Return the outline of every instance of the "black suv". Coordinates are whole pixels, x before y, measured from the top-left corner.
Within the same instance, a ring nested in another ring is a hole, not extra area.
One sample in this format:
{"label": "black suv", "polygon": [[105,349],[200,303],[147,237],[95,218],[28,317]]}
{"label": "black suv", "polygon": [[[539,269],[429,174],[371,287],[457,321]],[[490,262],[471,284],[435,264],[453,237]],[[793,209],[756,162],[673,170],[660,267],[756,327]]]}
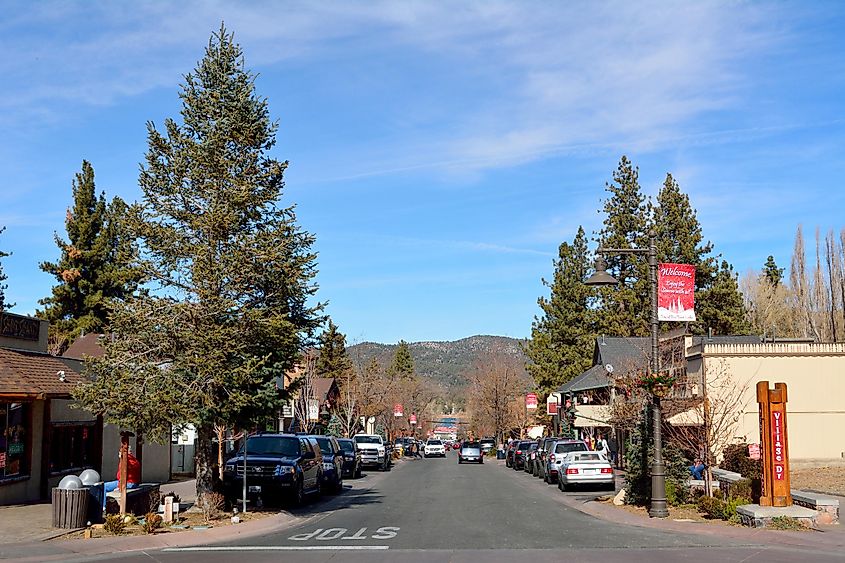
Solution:
{"label": "black suv", "polygon": [[327,489],[335,493],[339,493],[343,491],[342,471],[344,460],[342,449],[336,438],[330,436],[321,435],[317,436],[311,436],[317,441],[323,457],[323,483]]}
{"label": "black suv", "polygon": [[[306,494],[320,493],[323,480],[323,458],[319,445],[315,437],[280,434],[259,434],[247,437],[246,446],[246,482],[248,498],[269,501],[283,498],[297,505],[301,505]],[[227,500],[234,501],[241,498],[243,487],[244,465],[244,449],[242,446],[237,455],[227,461],[224,467],[224,487]]]}
{"label": "black suv", "polygon": [[529,447],[530,447],[533,442],[524,440],[518,442],[513,451],[512,468],[516,470],[520,470],[524,469]]}
{"label": "black suv", "polygon": [[361,455],[354,440],[347,438],[338,438],[337,440],[342,450],[343,459],[342,474],[344,477],[357,478],[361,478]]}

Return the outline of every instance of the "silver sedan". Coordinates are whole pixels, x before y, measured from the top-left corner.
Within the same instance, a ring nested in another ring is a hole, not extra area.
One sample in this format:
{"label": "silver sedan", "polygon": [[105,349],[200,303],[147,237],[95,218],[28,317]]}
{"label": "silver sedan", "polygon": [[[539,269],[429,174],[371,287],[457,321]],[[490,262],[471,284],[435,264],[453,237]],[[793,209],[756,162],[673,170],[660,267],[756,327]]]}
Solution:
{"label": "silver sedan", "polygon": [[483,463],[483,455],[480,443],[478,442],[464,442],[462,445],[458,453],[458,463],[461,464],[465,462],[472,462]]}

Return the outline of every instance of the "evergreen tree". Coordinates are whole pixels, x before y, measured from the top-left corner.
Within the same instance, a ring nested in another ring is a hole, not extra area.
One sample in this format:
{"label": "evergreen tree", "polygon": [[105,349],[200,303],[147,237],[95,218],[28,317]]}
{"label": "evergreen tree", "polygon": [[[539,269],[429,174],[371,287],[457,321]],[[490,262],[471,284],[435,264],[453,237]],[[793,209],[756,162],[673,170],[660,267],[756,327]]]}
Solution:
{"label": "evergreen tree", "polygon": [[769,255],[763,269],[763,274],[766,281],[773,287],[778,287],[783,277],[784,268],[778,268],[778,267],[773,256]]}
{"label": "evergreen tree", "polygon": [[52,340],[58,344],[55,352],[60,353],[82,332],[95,333],[104,331],[108,323],[110,302],[115,299],[121,299],[135,291],[141,278],[141,271],[128,265],[132,250],[126,239],[122,219],[126,212],[126,204],[119,198],[115,198],[107,205],[104,193],[96,194],[93,166],[87,161],[83,161],[81,172],[77,173],[72,183],[73,207],[68,210],[65,222],[68,242],[55,234],[55,241],[62,254],[58,262],[42,262],[39,266],[41,270],[54,276],[58,283],[52,288],[52,296],[39,301],[46,308],[37,315],[49,320]]}
{"label": "evergreen tree", "polygon": [[414,366],[413,359],[411,355],[408,343],[401,339],[396,349],[392,363],[389,369],[390,375],[394,378],[411,378],[414,374]]}
{"label": "evergreen tree", "polygon": [[707,289],[703,290],[697,304],[698,316],[705,330],[709,330],[718,335],[742,335],[749,334],[750,328],[748,324],[744,303],[737,282],[737,276],[728,262],[723,260],[712,284]]}
{"label": "evergreen tree", "polygon": [[[0,266],[0,313],[10,309],[15,305],[5,301],[5,290],[9,287],[3,283],[7,278],[4,272],[1,263]],[[0,252],[0,260],[9,256],[11,254],[1,251]],[[0,227],[0,235],[4,232],[6,227]]]}
{"label": "evergreen tree", "polygon": [[523,349],[530,361],[526,366],[540,390],[546,395],[588,368],[591,362],[592,347],[595,336],[595,315],[590,307],[593,290],[584,284],[589,266],[587,239],[584,229],[580,226],[572,243],[563,242],[559,248],[559,258],[554,263],[554,276],[552,281],[542,280],[543,284],[550,289],[550,297],[539,297],[538,304],[542,311],[540,317],[535,317],[532,327],[532,336]]}
{"label": "evergreen tree", "polygon": [[348,373],[352,371],[352,364],[347,352],[345,335],[341,333],[330,318],[328,326],[322,333],[319,338],[319,343],[320,347],[316,365],[316,372],[319,377],[332,377],[340,379]]}
{"label": "evergreen tree", "polygon": [[[649,318],[649,292],[648,265],[641,257],[609,253],[606,257],[609,273],[619,281],[618,286],[602,288],[600,292],[601,298],[600,332],[621,336],[638,336],[648,334]],[[647,248],[648,207],[638,181],[638,170],[624,155],[613,175],[613,182],[605,184],[610,197],[603,202],[604,222],[597,241],[602,248]]]}
{"label": "evergreen tree", "polygon": [[703,241],[702,229],[695,212],[690,203],[688,195],[682,192],[671,174],[667,174],[665,181],[657,196],[657,203],[653,211],[654,228],[657,238],[658,261],[695,265],[696,269],[696,290],[700,291],[711,284],[717,268],[716,259],[711,256],[713,249],[712,243]]}
{"label": "evergreen tree", "polygon": [[148,123],[148,152],[138,180],[144,197],[129,213],[128,227],[141,244],[143,263],[152,291],[118,303],[110,320],[114,339],[106,340],[105,357],[89,362],[90,383],[80,386],[74,395],[89,409],[110,421],[169,441],[170,425],[191,423],[197,428],[196,467],[198,500],[213,487],[212,437],[214,425],[249,427],[276,411],[282,394],[275,388],[276,376],[294,366],[303,347],[309,343],[319,323],[321,306],[307,303],[316,291],[313,237],[297,225],[293,208],[280,206],[286,164],[267,155],[274,145],[277,125],[270,120],[267,100],[256,95],[253,74],[246,70],[241,48],[223,26],[212,36],[196,69],[186,76],[180,92],[182,124],[166,119],[163,133]]}

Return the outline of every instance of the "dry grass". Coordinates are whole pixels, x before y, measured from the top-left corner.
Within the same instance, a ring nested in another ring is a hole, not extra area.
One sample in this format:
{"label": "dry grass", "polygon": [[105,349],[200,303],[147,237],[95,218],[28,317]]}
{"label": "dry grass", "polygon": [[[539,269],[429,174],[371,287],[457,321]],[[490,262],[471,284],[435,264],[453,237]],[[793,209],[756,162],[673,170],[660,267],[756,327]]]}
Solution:
{"label": "dry grass", "polygon": [[791,476],[791,488],[798,489],[813,490],[841,496],[845,496],[845,466],[832,466],[826,467],[800,469],[794,469],[790,472]]}

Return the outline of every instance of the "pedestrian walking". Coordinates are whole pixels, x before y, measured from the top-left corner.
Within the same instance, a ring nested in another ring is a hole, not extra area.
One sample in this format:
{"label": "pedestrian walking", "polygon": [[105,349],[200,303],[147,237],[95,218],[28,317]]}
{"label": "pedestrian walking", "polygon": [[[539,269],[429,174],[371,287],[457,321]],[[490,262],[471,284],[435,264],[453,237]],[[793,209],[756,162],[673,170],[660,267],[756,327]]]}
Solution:
{"label": "pedestrian walking", "polygon": [[422,459],[422,457],[419,450],[419,443],[415,439],[411,446],[412,458],[413,459]]}
{"label": "pedestrian walking", "polygon": [[607,441],[610,459],[611,463],[614,467],[618,466],[618,443],[614,434],[611,434]]}

